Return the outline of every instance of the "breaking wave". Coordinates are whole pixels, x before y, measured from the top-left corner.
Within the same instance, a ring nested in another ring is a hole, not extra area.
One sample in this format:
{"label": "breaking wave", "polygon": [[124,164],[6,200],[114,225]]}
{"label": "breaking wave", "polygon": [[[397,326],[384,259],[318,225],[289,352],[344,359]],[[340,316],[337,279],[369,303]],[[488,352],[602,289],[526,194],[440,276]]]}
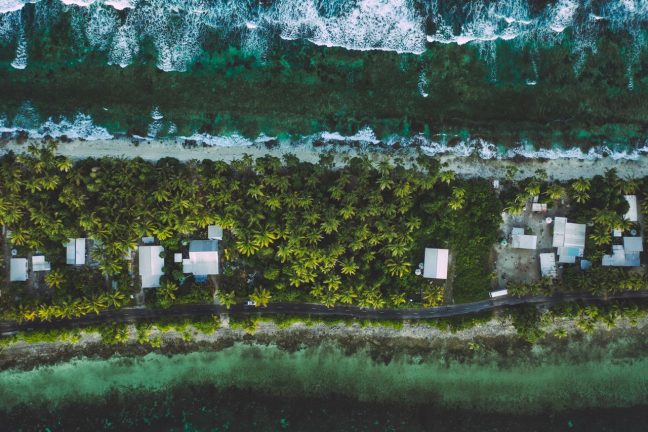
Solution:
{"label": "breaking wave", "polygon": [[[648,20],[648,0],[612,0],[597,2],[589,0],[556,0],[540,8],[533,0],[477,0],[466,2],[458,0],[276,0],[261,3],[247,0],[0,0],[0,44],[4,42],[16,48],[16,58],[12,64],[17,69],[27,67],[26,20],[30,19],[30,31],[51,27],[60,21],[63,14],[68,14],[75,41],[81,47],[106,52],[109,63],[123,67],[130,65],[140,52],[143,41],[151,40],[157,53],[157,67],[165,71],[185,71],[200,54],[205,34],[215,32],[249,51],[263,54],[274,36],[289,40],[306,40],[318,45],[341,47],[353,50],[381,50],[419,54],[425,51],[427,43],[477,44],[482,54],[492,61],[495,51],[492,44],[499,40],[511,40],[532,50],[539,45],[560,44],[567,33],[573,42],[570,46],[577,59],[574,72],[579,73],[588,55],[597,51],[597,38],[606,30],[621,32],[629,36],[627,62],[630,72],[639,59],[639,52],[646,44],[643,28]],[[20,13],[27,5],[35,9],[33,14]]]}
{"label": "breaking wave", "polygon": [[31,138],[40,139],[48,136],[57,139],[65,137],[72,139],[81,139],[90,141],[95,140],[108,140],[113,138],[113,135],[108,132],[105,128],[95,125],[91,116],[82,113],[78,113],[70,119],[63,116],[51,117],[41,124],[39,123],[40,119],[35,109],[27,102],[21,108],[12,121],[8,121],[7,116],[0,116],[0,133],[5,137],[15,137],[19,135],[24,134]]}
{"label": "breaking wave", "polygon": [[[365,127],[352,135],[345,135],[338,132],[325,131],[300,137],[282,138],[262,134],[253,139],[237,133],[226,135],[213,135],[199,131],[187,136],[177,134],[177,125],[166,118],[158,107],[153,107],[146,136],[131,135],[131,138],[149,141],[157,139],[161,142],[181,140],[186,144],[208,147],[248,147],[256,145],[280,145],[287,148],[312,147],[335,149],[345,145],[363,149],[385,149],[416,148],[430,156],[451,155],[461,157],[478,157],[485,160],[496,159],[510,159],[518,157],[530,159],[566,159],[595,160],[607,157],[617,160],[635,160],[648,155],[648,139],[641,145],[630,148],[626,145],[605,145],[593,147],[586,151],[576,147],[570,148],[537,148],[530,141],[520,141],[517,146],[509,148],[478,138],[461,138],[455,135],[440,134],[433,138],[429,138],[423,134],[418,134],[408,137],[393,135],[383,139],[378,138],[370,127]],[[7,115],[0,114],[0,134],[5,138],[14,138],[21,135],[36,139],[51,137],[57,139],[65,137],[70,139],[97,140],[109,140],[115,138],[106,128],[96,125],[89,114],[79,113],[70,118],[64,116],[50,117],[43,122],[37,110],[28,100],[18,110],[10,121]]]}

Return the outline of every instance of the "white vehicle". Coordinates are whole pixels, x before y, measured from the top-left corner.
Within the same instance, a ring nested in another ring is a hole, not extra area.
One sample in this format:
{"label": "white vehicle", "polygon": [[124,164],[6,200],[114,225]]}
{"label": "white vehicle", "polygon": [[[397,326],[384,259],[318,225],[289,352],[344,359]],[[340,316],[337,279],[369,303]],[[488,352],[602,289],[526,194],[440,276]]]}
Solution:
{"label": "white vehicle", "polygon": [[258,304],[254,301],[250,300],[249,299],[246,303],[247,306],[255,306]]}

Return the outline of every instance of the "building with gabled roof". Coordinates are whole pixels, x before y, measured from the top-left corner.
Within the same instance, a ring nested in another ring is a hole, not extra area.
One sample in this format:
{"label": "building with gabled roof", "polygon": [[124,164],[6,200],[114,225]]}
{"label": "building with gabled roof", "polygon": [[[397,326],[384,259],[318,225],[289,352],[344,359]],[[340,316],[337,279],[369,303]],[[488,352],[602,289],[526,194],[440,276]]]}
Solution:
{"label": "building with gabled roof", "polygon": [[10,258],[10,282],[22,282],[27,281],[28,277],[28,262],[26,258]]}
{"label": "building with gabled roof", "polygon": [[569,223],[565,217],[556,217],[554,221],[553,247],[557,247],[558,263],[575,263],[577,257],[583,257],[584,253],[586,234],[586,224]]}
{"label": "building with gabled roof", "polygon": [[191,240],[189,247],[189,259],[182,259],[183,267],[183,273],[190,273],[196,276],[200,276],[219,275],[219,269],[218,244],[216,240]]}
{"label": "building with gabled roof", "polygon": [[552,253],[542,253],[539,255],[540,259],[540,266],[542,278],[543,277],[557,278],[557,273],[556,260],[555,253],[551,252]]}
{"label": "building with gabled roof", "polygon": [[141,276],[142,288],[155,288],[160,287],[160,279],[163,275],[164,260],[160,255],[164,250],[163,246],[155,245],[144,245],[139,247],[138,261],[139,267],[139,275]]}
{"label": "building with gabled roof", "polygon": [[70,265],[86,265],[86,238],[69,238],[66,247],[66,263]]}
{"label": "building with gabled roof", "polygon": [[612,255],[604,255],[602,258],[602,265],[605,266],[628,267],[637,267],[641,265],[640,260],[640,253],[643,252],[643,239],[640,237],[623,237],[623,245],[612,245]]}
{"label": "building with gabled roof", "polygon": [[447,279],[449,256],[449,249],[425,248],[425,255],[423,271],[423,278],[443,279]]}

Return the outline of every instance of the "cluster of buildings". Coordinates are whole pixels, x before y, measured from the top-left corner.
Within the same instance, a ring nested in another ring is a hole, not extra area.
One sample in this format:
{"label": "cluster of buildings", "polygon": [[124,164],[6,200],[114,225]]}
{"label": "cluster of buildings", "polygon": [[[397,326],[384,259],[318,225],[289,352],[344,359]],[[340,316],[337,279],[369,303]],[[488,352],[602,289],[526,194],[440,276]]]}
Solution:
{"label": "cluster of buildings", "polygon": [[[571,222],[565,217],[546,218],[547,224],[553,224],[552,246],[556,251],[539,253],[540,269],[542,277],[557,278],[557,264],[576,264],[579,260],[581,268],[586,269],[592,265],[589,261],[584,259],[587,229],[587,225]],[[631,267],[641,266],[640,254],[643,250],[643,238],[638,230],[632,229],[627,236],[620,230],[615,230],[610,233],[612,240],[611,254],[607,254],[602,257],[602,266]],[[511,234],[511,247],[521,249],[536,250],[538,243],[537,236],[525,234],[524,228],[513,228]],[[636,224],[639,222],[638,204],[636,195],[626,195],[624,197],[629,206],[629,210],[623,218]],[[546,207],[535,201],[532,205],[532,212],[546,212]]]}
{"label": "cluster of buildings", "polygon": [[[207,234],[208,240],[190,240],[187,253],[174,253],[174,264],[182,264],[182,273],[187,274],[192,274],[197,281],[205,281],[210,275],[219,275],[219,246],[218,242],[222,240],[223,232],[221,227],[214,225],[209,225]],[[162,255],[165,249],[160,245],[153,245],[154,238],[144,238],[139,249],[139,274],[141,278],[142,288],[155,288],[160,287],[160,279],[163,275],[164,259]]]}
{"label": "cluster of buildings", "polygon": [[[209,225],[207,232],[207,240],[202,239],[189,241],[187,253],[174,253],[174,263],[181,264],[183,274],[192,274],[197,281],[205,281],[210,275],[219,275],[219,241],[222,240],[223,232],[221,227],[214,225]],[[151,237],[143,237],[138,250],[138,274],[141,279],[142,288],[155,288],[160,287],[160,280],[164,273],[164,250],[163,246],[155,244],[155,239]],[[88,238],[70,238],[65,245],[66,253],[66,264],[76,266],[83,266],[88,264]],[[28,258],[10,258],[10,282],[27,282],[30,268]],[[51,265],[41,253],[31,256],[31,272],[51,271]],[[131,259],[130,252],[125,258]]]}

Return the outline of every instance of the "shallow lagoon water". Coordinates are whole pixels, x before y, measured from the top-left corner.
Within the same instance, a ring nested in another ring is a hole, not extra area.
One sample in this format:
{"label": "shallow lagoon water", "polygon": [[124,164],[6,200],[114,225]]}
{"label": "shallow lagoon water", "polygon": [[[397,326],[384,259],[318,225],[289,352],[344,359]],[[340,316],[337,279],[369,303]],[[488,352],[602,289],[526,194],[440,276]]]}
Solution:
{"label": "shallow lagoon water", "polygon": [[[205,414],[207,408],[217,417],[236,419],[235,413],[252,404],[259,404],[260,409],[247,414],[247,422],[259,421],[260,430],[276,430],[272,423],[281,421],[281,416],[270,420],[255,416],[273,404],[283,404],[294,418],[308,414],[317,418],[328,415],[317,411],[329,406],[330,410],[341,409],[339,422],[357,421],[358,430],[373,417],[382,416],[381,427],[389,423],[391,428],[366,430],[422,430],[427,420],[413,422],[405,413],[414,410],[445,412],[447,427],[458,428],[465,415],[494,420],[494,425],[511,415],[518,420],[501,423],[510,426],[519,421],[530,426],[537,421],[550,421],[610,409],[625,413],[626,420],[643,415],[640,406],[648,406],[648,358],[640,356],[629,359],[585,359],[581,362],[548,362],[544,364],[518,362],[512,367],[499,367],[493,363],[425,362],[420,357],[398,356],[388,362],[375,362],[364,349],[349,356],[335,346],[327,344],[290,353],[273,346],[237,344],[221,351],[202,351],[168,356],[152,353],[142,357],[113,357],[105,360],[79,359],[27,371],[7,370],[0,372],[0,414],[5,430],[18,430],[26,416],[37,413],[44,423],[61,421],[60,415],[75,406],[79,417],[77,425],[100,420],[90,413],[107,410],[114,418],[108,420],[109,428],[126,428],[126,423],[140,424],[148,416],[159,419],[167,415],[170,429],[180,414],[185,420]],[[221,412],[213,403],[221,398],[228,399]],[[309,408],[295,411],[296,405],[303,404]],[[147,416],[132,410],[146,408]],[[393,411],[383,412],[385,406],[393,407]],[[39,424],[29,421],[29,429]],[[625,430],[632,430],[632,424],[626,425]],[[618,430],[606,428],[590,430]]]}

